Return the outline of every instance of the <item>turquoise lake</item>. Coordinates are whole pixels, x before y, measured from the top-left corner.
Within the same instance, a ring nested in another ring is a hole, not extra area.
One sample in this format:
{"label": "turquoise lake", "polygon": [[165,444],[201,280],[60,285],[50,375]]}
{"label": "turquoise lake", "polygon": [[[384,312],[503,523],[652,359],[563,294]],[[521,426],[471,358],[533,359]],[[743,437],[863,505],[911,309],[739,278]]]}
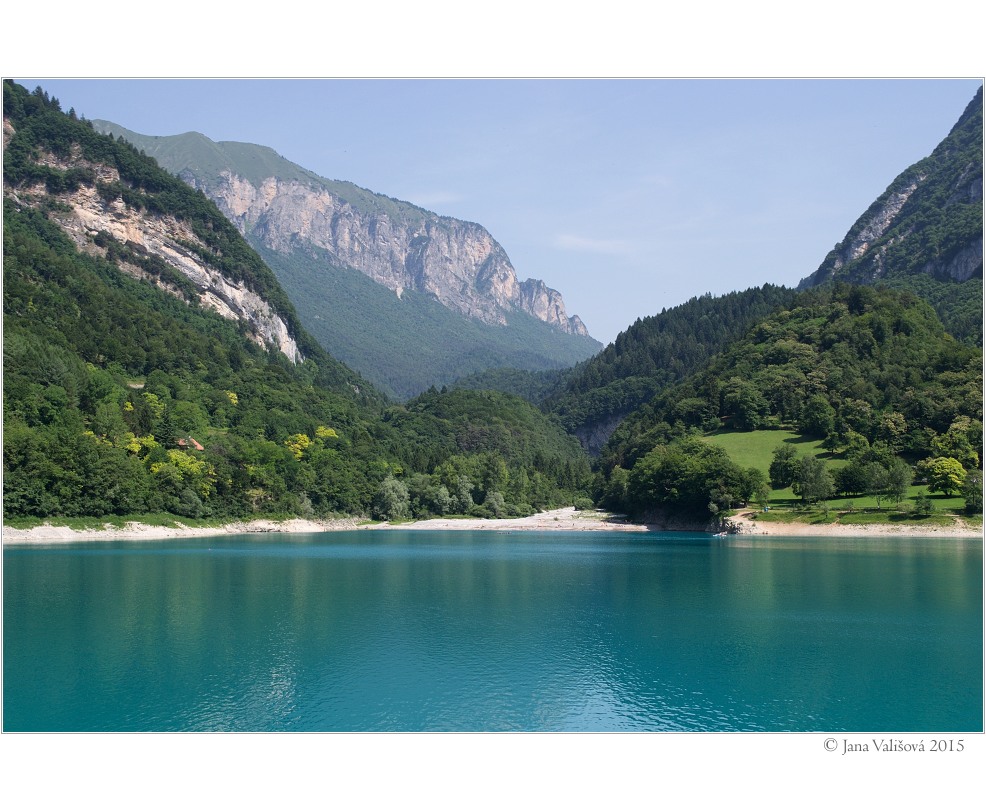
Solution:
{"label": "turquoise lake", "polygon": [[98,543],[4,548],[4,731],[107,731],[983,731],[983,542],[957,539],[722,538],[678,533],[436,532],[394,530],[294,535],[247,535],[176,541]]}

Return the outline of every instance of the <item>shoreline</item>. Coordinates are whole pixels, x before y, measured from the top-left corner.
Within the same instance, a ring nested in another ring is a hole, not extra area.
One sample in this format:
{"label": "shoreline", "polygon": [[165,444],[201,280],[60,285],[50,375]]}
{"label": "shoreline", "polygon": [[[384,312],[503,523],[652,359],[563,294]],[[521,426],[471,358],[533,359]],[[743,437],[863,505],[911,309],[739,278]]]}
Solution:
{"label": "shoreline", "polygon": [[305,534],[344,531],[430,530],[435,531],[599,531],[647,532],[651,527],[624,521],[621,517],[594,511],[577,512],[573,506],[519,518],[497,519],[461,518],[439,518],[397,523],[378,522],[370,523],[357,517],[325,520],[305,519],[291,519],[283,521],[264,519],[241,521],[214,527],[193,527],[180,525],[169,527],[129,522],[122,527],[77,530],[48,523],[29,529],[20,529],[4,526],[2,532],[2,545],[50,544],[126,540],[163,540],[176,538],[215,537],[236,534],[265,534],[270,533]]}
{"label": "shoreline", "polygon": [[734,514],[729,520],[737,529],[736,535],[744,537],[756,536],[841,537],[941,537],[969,539],[974,538],[983,539],[984,529],[970,526],[957,518],[952,526],[921,527],[917,526],[879,523],[869,524],[826,524],[818,525],[794,522],[790,523],[755,521],[748,512]]}
{"label": "shoreline", "polygon": [[[216,527],[156,526],[130,522],[121,528],[108,526],[103,529],[76,530],[47,523],[30,529],[2,528],[3,546],[129,540],[152,541],[178,538],[215,537],[236,534],[264,534],[269,533],[306,534],[341,531],[379,531],[398,530],[421,531],[549,531],[672,532],[679,531],[703,533],[709,531],[696,525],[673,524],[663,525],[629,523],[624,517],[599,511],[576,511],[572,506],[519,518],[497,519],[439,518],[400,523],[364,523],[358,518],[322,520],[292,519],[284,521],[264,519],[236,522]],[[958,522],[953,527],[920,527],[883,524],[840,525],[756,522],[746,514],[735,514],[730,520],[737,528],[736,536],[893,537],[983,538],[983,531]]]}

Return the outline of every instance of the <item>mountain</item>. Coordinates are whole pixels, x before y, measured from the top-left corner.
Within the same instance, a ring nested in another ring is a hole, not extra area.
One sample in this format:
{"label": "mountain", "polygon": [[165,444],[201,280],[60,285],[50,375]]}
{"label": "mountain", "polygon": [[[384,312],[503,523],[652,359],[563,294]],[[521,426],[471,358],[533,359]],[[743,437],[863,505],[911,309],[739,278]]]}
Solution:
{"label": "mountain", "polygon": [[406,406],[391,404],[364,379],[326,352],[305,329],[277,278],[214,203],[126,143],[99,134],[39,88],[33,92],[4,81],[3,322],[3,510],[5,519],[130,515],[164,512],[188,518],[236,519],[251,516],[428,515],[459,511],[480,515],[516,514],[571,502],[585,486],[588,464],[579,447],[559,426],[519,398],[433,392]]}
{"label": "mountain", "polygon": [[578,316],[568,316],[561,295],[535,278],[520,282],[505,251],[482,226],[433,213],[411,204],[379,195],[348,182],[325,179],[281,157],[268,147],[232,142],[215,142],[198,133],[159,137],[138,134],[108,121],[93,121],[96,130],[121,137],[212,199],[275,271],[295,303],[307,328],[331,351],[389,392],[404,397],[493,365],[542,370],[567,366],[592,355],[602,346],[591,338]]}
{"label": "mountain", "polygon": [[[326,353],[303,328],[277,279],[212,203],[125,144],[117,143],[61,111],[56,99],[4,82],[3,329],[4,363],[4,515],[38,517],[123,514],[165,511],[188,517],[239,516],[269,512],[359,512],[365,510],[390,463],[398,460],[393,440],[378,429],[383,398],[364,380]],[[297,459],[291,446],[309,439],[308,459]]]}
{"label": "mountain", "polygon": [[832,281],[875,284],[914,290],[932,303],[948,329],[957,336],[982,346],[983,207],[983,94],[981,88],[945,139],[930,155],[902,172],[855,223],[815,272],[801,282],[798,289],[805,289]]}

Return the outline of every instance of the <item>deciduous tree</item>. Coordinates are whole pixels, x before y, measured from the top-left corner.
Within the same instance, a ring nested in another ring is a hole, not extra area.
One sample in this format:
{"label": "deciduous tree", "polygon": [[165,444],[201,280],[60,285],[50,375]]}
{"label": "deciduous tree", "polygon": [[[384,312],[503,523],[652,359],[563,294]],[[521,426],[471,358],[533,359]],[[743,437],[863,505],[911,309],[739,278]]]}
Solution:
{"label": "deciduous tree", "polygon": [[922,464],[922,468],[928,477],[928,489],[932,492],[940,492],[948,496],[960,491],[965,480],[966,472],[960,461],[950,457],[935,457]]}

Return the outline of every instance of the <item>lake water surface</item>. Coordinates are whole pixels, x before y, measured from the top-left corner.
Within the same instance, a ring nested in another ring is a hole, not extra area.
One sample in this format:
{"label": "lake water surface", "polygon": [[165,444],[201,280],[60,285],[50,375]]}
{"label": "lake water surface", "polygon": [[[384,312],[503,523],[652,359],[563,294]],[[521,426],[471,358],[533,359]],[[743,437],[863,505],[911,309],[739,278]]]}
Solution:
{"label": "lake water surface", "polygon": [[678,533],[357,531],[304,535],[247,535],[176,541],[99,543],[4,548],[4,730],[487,731],[983,731],[983,580],[981,540],[944,539],[719,538]]}

